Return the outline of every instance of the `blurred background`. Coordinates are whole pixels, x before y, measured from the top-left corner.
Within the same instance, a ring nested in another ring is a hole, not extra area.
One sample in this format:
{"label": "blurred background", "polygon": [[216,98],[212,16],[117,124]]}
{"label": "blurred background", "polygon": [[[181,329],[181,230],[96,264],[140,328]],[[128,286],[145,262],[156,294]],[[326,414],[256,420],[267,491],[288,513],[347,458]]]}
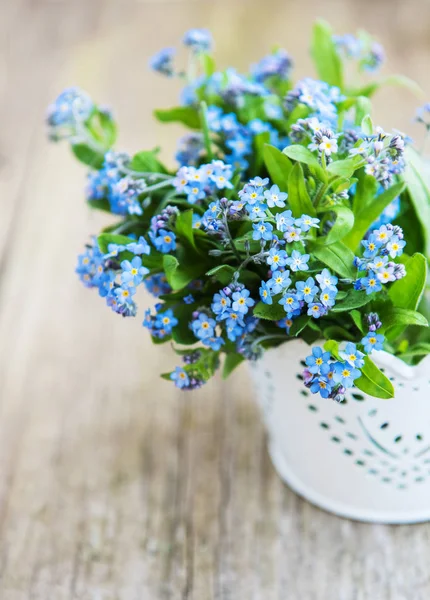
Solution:
{"label": "blurred background", "polygon": [[[429,0],[281,0],[139,0],[0,0],[0,598],[7,600],[80,598],[93,600],[178,598],[269,599],[429,599],[428,558],[429,527],[386,527],[354,524],[323,513],[302,501],[278,481],[267,455],[263,430],[244,368],[226,383],[217,379],[194,395],[183,395],[157,376],[177,362],[167,346],[153,346],[138,319],[121,319],[105,307],[96,294],[83,289],[74,273],[76,258],[89,236],[110,220],[88,210],[84,203],[85,169],[73,159],[66,144],[54,146],[45,141],[44,110],[65,86],[77,85],[88,91],[97,103],[111,106],[120,128],[117,149],[131,152],[161,146],[163,158],[170,164],[181,128],[155,122],[151,110],[176,105],[180,84],[149,72],[147,59],[162,47],[179,45],[183,32],[192,27],[209,27],[215,39],[217,67],[244,70],[279,43],[295,58],[295,79],[315,75],[308,52],[312,22],[323,16],[339,34],[366,29],[382,43],[388,56],[382,74],[403,73],[416,80],[425,91],[421,99],[398,87],[386,88],[375,96],[374,122],[388,129],[397,128],[420,140],[421,131],[412,121],[416,107],[429,99],[430,7]],[[140,298],[141,312],[150,299]]]}

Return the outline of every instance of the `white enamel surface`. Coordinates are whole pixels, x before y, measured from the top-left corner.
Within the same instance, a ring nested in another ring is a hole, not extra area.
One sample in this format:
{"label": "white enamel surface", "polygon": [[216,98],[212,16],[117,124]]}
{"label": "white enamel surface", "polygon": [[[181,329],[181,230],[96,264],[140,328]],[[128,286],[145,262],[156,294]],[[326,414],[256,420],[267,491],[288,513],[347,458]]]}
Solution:
{"label": "white enamel surface", "polygon": [[301,363],[310,352],[310,348],[301,340],[295,340],[265,353],[262,359],[251,365],[251,372],[270,437],[269,449],[274,463],[280,475],[292,488],[312,502],[339,515],[361,520],[391,523],[403,523],[430,520],[430,356],[415,367],[410,367],[397,358],[383,352],[373,352],[372,358],[392,380],[396,392],[395,399],[383,400],[370,397],[357,390],[347,393],[347,402],[340,404],[310,393],[304,386],[300,378],[303,368]]}

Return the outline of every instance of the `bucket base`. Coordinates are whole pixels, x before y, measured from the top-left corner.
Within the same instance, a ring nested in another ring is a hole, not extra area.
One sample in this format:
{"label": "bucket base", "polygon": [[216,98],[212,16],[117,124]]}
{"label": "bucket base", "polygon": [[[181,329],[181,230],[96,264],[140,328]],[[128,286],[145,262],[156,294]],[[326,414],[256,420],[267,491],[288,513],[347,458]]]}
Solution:
{"label": "bucket base", "polygon": [[291,468],[285,458],[271,440],[268,445],[269,453],[274,466],[281,479],[297,494],[317,507],[340,517],[346,518],[362,522],[384,524],[410,524],[426,522],[430,521],[430,508],[425,511],[417,512],[368,510],[352,505],[347,505],[338,502],[334,499],[326,496],[314,490],[303,482]]}

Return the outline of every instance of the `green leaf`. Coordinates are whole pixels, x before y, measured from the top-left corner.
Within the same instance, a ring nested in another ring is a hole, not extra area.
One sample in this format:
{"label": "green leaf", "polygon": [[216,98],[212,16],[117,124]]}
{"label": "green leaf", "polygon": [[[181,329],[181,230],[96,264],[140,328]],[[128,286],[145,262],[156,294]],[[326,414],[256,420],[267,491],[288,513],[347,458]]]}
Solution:
{"label": "green leaf", "polygon": [[368,295],[364,290],[350,290],[345,298],[336,303],[332,308],[331,311],[336,313],[353,311],[353,309],[362,307],[369,303],[372,299],[372,295]]}
{"label": "green leaf", "polygon": [[323,332],[325,337],[341,341],[349,340],[350,341],[354,341],[354,336],[347,330],[345,328],[338,325],[332,325],[325,328]]}
{"label": "green leaf", "polygon": [[424,177],[425,167],[421,157],[413,148],[407,146],[405,151],[406,167],[404,174],[404,178],[406,183],[408,192],[417,217],[421,225],[425,243],[425,252],[428,258],[430,258],[430,191]]}
{"label": "green leaf", "polygon": [[281,191],[286,191],[288,188],[288,179],[293,166],[289,158],[285,154],[275,147],[268,144],[266,144],[263,149],[263,156],[264,162],[271,179],[274,184],[278,185]]}
{"label": "green leaf", "polygon": [[382,323],[381,333],[387,331],[393,327],[401,326],[405,327],[410,325],[414,325],[424,327],[428,327],[428,321],[421,313],[414,310],[396,307],[392,307],[386,313],[380,312]]}
{"label": "green leaf", "polygon": [[408,258],[404,263],[407,275],[403,278],[394,282],[389,289],[389,296],[395,307],[416,310],[424,293],[427,277],[427,271],[428,267],[426,258],[421,253],[415,253],[413,256]]}
{"label": "green leaf", "polygon": [[224,285],[228,284],[232,281],[234,273],[235,273],[236,269],[230,265],[219,265],[206,272],[206,275],[209,277],[215,276],[218,281]]}
{"label": "green leaf", "polygon": [[298,336],[302,331],[309,323],[311,319],[311,317],[307,315],[301,315],[293,320],[293,323],[290,328],[289,333],[290,336]]}
{"label": "green leaf", "polygon": [[198,110],[190,106],[182,106],[180,107],[176,107],[169,109],[159,109],[154,111],[154,115],[160,122],[167,123],[172,122],[181,123],[192,129],[200,129],[200,119]]}
{"label": "green leaf", "polygon": [[354,381],[354,385],[363,392],[377,398],[386,399],[394,398],[394,389],[391,382],[372,361],[369,356],[365,356],[364,361],[364,365],[361,371],[362,375]]}
{"label": "green leaf", "polygon": [[182,243],[187,244],[197,251],[194,235],[193,222],[193,209],[180,212],[176,220],[175,226],[175,230]]}
{"label": "green leaf", "polygon": [[104,154],[97,151],[88,146],[89,145],[79,143],[71,145],[72,152],[79,161],[92,168],[97,169],[102,168],[104,161]]}
{"label": "green leaf", "polygon": [[272,305],[263,303],[262,301],[258,302],[254,308],[253,312],[255,317],[267,320],[276,321],[280,320],[286,316],[286,314],[282,306],[275,301]]}
{"label": "green leaf", "polygon": [[297,162],[291,171],[288,182],[288,202],[295,217],[299,217],[304,214],[315,217],[316,212],[311,200],[307,191],[302,166]]}
{"label": "green leaf", "polygon": [[193,345],[198,341],[189,326],[192,319],[192,313],[194,309],[193,305],[182,304],[178,304],[173,308],[174,316],[178,319],[178,323],[172,330],[172,337],[175,342],[182,345]]}
{"label": "green leaf", "polygon": [[320,167],[320,163],[314,154],[307,148],[303,146],[299,145],[292,145],[284,148],[282,152],[284,154],[291,159],[306,164],[310,166],[315,166]]}
{"label": "green leaf", "polygon": [[335,45],[331,28],[325,21],[318,20],[313,28],[313,35],[311,53],[320,79],[343,90],[343,67],[342,62]]}
{"label": "green leaf", "polygon": [[327,168],[328,174],[336,175],[347,178],[350,178],[358,167],[357,165],[357,161],[355,157],[342,160],[333,161]]}
{"label": "green leaf", "polygon": [[379,185],[377,181],[373,176],[364,173],[360,173],[357,184],[356,192],[353,198],[353,210],[354,214],[356,214],[365,208],[376,197],[378,186]]}
{"label": "green leaf", "polygon": [[254,167],[256,171],[260,171],[264,161],[264,148],[268,143],[270,139],[270,134],[268,131],[264,131],[255,135],[254,140],[254,147],[255,151],[254,158]]}
{"label": "green leaf", "polygon": [[236,353],[230,353],[226,355],[224,363],[222,375],[222,379],[227,379],[232,372],[238,366],[244,361],[243,355]]}
{"label": "green leaf", "polygon": [[338,360],[342,360],[339,354],[339,344],[337,341],[331,340],[327,340],[324,344],[324,349],[328,352],[330,352],[333,357]]}
{"label": "green leaf", "polygon": [[365,334],[365,330],[363,326],[361,313],[357,310],[354,309],[349,312],[349,314],[353,321],[356,326],[362,334]]}
{"label": "green leaf", "polygon": [[156,157],[158,150],[154,150],[150,151],[142,151],[135,154],[132,159],[129,166],[133,170],[139,172],[150,172],[166,174],[167,172],[166,168],[162,164]]}
{"label": "green leaf", "polygon": [[373,135],[374,129],[373,121],[372,120],[369,114],[368,114],[363,117],[363,118],[361,122],[361,128],[363,132],[366,136],[370,136]]}
{"label": "green leaf", "polygon": [[354,255],[350,249],[345,246],[342,242],[336,242],[328,246],[320,246],[314,243],[311,246],[311,250],[315,257],[336,273],[343,277],[352,279],[355,278],[355,270],[353,265]]}
{"label": "green leaf", "polygon": [[215,64],[213,56],[207,53],[200,53],[199,55],[199,59],[203,69],[204,73],[207,77],[211,77],[214,74],[215,70]]}
{"label": "green leaf", "polygon": [[354,214],[350,209],[342,205],[330,207],[329,212],[334,212],[336,215],[336,220],[326,237],[320,237],[319,242],[324,241],[327,246],[344,238],[352,228],[354,224]]}
{"label": "green leaf", "polygon": [[199,265],[186,264],[180,265],[180,264],[177,258],[171,255],[165,254],[163,257],[163,268],[165,272],[168,283],[175,291],[183,288],[199,275]]}
{"label": "green leaf", "polygon": [[363,96],[359,96],[356,98],[355,113],[355,125],[361,125],[364,117],[367,115],[370,115],[372,109],[372,105],[370,101],[367,97]]}
{"label": "green leaf", "polygon": [[126,246],[134,241],[132,238],[122,235],[116,234],[104,233],[99,235],[97,239],[98,245],[102,253],[104,254],[108,253],[108,245],[112,243],[114,244]]}
{"label": "green leaf", "polygon": [[390,203],[401,194],[405,186],[404,182],[400,182],[395,184],[376,197],[370,204],[363,208],[357,207],[357,211],[355,215],[355,221],[353,230],[348,234],[344,240],[345,244],[352,250],[356,250],[364,236],[372,224]]}

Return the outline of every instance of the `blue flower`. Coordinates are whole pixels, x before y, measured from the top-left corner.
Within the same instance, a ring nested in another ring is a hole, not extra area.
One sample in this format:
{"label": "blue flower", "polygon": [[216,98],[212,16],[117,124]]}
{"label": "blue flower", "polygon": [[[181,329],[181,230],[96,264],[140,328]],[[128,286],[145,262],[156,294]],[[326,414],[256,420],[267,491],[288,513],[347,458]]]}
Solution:
{"label": "blue flower", "polygon": [[301,254],[298,250],[293,250],[291,256],[287,259],[287,263],[290,267],[293,272],[301,271],[305,271],[309,269],[308,263],[310,256],[309,254]]}
{"label": "blue flower", "polygon": [[213,297],[211,308],[214,314],[218,315],[222,314],[225,310],[231,306],[231,299],[221,290],[220,292],[215,294]]}
{"label": "blue flower", "polygon": [[314,379],[310,387],[310,390],[313,394],[320,393],[322,398],[328,398],[331,392],[332,386],[330,381],[325,377],[319,377]]}
{"label": "blue flower", "polygon": [[267,204],[269,208],[278,207],[280,208],[285,207],[285,201],[288,196],[288,194],[284,192],[280,192],[280,188],[276,185],[272,185],[272,187],[264,192],[264,197],[266,198]]}
{"label": "blue flower", "polygon": [[277,270],[272,274],[272,278],[267,282],[274,294],[277,294],[288,288],[291,283],[291,279],[289,277],[290,272],[288,270],[284,271]]}
{"label": "blue flower", "polygon": [[320,274],[316,275],[316,279],[320,286],[321,290],[329,290],[337,292],[336,284],[338,283],[338,278],[331,274],[329,270],[325,268]]}
{"label": "blue flower", "polygon": [[144,280],[145,287],[150,293],[156,297],[161,295],[171,293],[171,288],[167,281],[166,276],[162,273],[158,273],[152,275]]}
{"label": "blue flower", "polygon": [[210,31],[204,28],[197,28],[189,30],[185,34],[183,40],[183,44],[188,47],[192,49],[194,53],[206,52],[210,51],[212,47],[213,42],[212,37]]}
{"label": "blue flower", "polygon": [[250,204],[248,203],[245,208],[249,215],[252,220],[262,219],[266,216],[265,209],[266,211],[266,207],[261,203]]}
{"label": "blue flower", "polygon": [[243,328],[245,324],[243,318],[244,314],[233,310],[232,308],[228,308],[225,312],[221,314],[220,319],[226,321],[227,327],[234,328],[239,327]]}
{"label": "blue flower", "polygon": [[166,334],[170,334],[172,330],[178,323],[178,319],[174,317],[173,310],[169,309],[163,312],[157,313],[155,321],[155,327],[158,329],[163,329]]}
{"label": "blue flower", "polygon": [[115,287],[116,273],[112,270],[105,271],[100,279],[99,286],[99,294],[101,297],[105,297],[112,293]]}
{"label": "blue flower", "polygon": [[317,218],[313,218],[307,215],[303,214],[300,218],[295,220],[295,225],[300,228],[303,232],[308,232],[312,227],[317,228],[319,227],[319,222],[321,221]]}
{"label": "blue flower", "polygon": [[329,363],[331,356],[330,352],[324,352],[321,347],[314,347],[312,350],[312,355],[309,355],[305,360],[307,366],[310,373],[315,374],[321,374],[326,375],[330,369]]}
{"label": "blue flower", "polygon": [[371,258],[375,257],[378,251],[382,244],[381,241],[377,240],[375,235],[371,234],[367,240],[362,240],[361,243],[365,250],[363,254],[364,258]]}
{"label": "blue flower", "polygon": [[361,343],[364,347],[365,352],[368,354],[375,350],[382,350],[383,348],[384,337],[382,334],[378,334],[374,332],[369,332],[363,339],[362,337]]}
{"label": "blue flower", "polygon": [[132,242],[128,244],[127,243],[126,249],[134,254],[139,255],[146,254],[144,255],[149,255],[151,250],[149,245],[142,235],[140,236],[137,242]]}
{"label": "blue flower", "polygon": [[54,103],[49,106],[47,110],[47,123],[51,130],[50,132],[54,139],[59,139],[62,132],[66,132],[65,138],[73,133],[77,123],[86,121],[89,117],[94,107],[94,105],[89,95],[82,90],[76,87],[71,87],[64,90],[57,98]]}
{"label": "blue flower", "polygon": [[306,302],[308,303],[312,301],[318,292],[318,288],[315,284],[314,278],[310,277],[305,281],[298,281],[296,284],[296,288],[298,292],[298,296]]}
{"label": "blue flower", "polygon": [[273,268],[278,269],[276,268],[282,267],[286,265],[288,256],[286,252],[282,250],[275,248],[271,248],[268,255],[266,259],[267,264],[271,265],[273,270]]}
{"label": "blue flower", "polygon": [[383,288],[378,278],[374,272],[370,271],[367,276],[359,280],[361,284],[361,288],[366,290],[366,294],[368,295],[374,292],[380,291]]}
{"label": "blue flower", "polygon": [[213,336],[215,337],[204,338],[202,341],[203,344],[210,347],[213,351],[219,351],[224,344],[225,344],[225,340],[221,337]]}
{"label": "blue flower", "polygon": [[279,304],[283,306],[285,311],[289,314],[293,313],[300,308],[300,304],[299,300],[294,292],[288,292],[279,300]]}
{"label": "blue flower", "polygon": [[124,284],[136,286],[142,282],[144,276],[149,273],[149,269],[143,266],[142,265],[142,261],[140,257],[136,256],[130,261],[126,260],[122,261],[121,264],[122,271],[121,276],[121,282]]}
{"label": "blue flower", "polygon": [[116,300],[120,305],[126,304],[130,304],[134,301],[132,297],[136,292],[136,288],[128,285],[122,285],[114,288],[114,293]]}
{"label": "blue flower", "polygon": [[323,306],[329,308],[333,307],[335,303],[335,299],[337,295],[337,290],[333,290],[326,288],[320,294],[319,299]]}
{"label": "blue flower", "polygon": [[174,74],[173,61],[176,51],[174,48],[164,48],[157,53],[151,58],[149,63],[151,68],[155,71],[159,73],[170,77]]}
{"label": "blue flower", "polygon": [[261,300],[265,303],[271,305],[273,302],[271,295],[271,291],[270,287],[266,282],[262,281],[261,286],[259,290]]}
{"label": "blue flower", "polygon": [[188,305],[192,304],[196,301],[191,293],[183,298],[184,303]]}
{"label": "blue flower", "polygon": [[277,230],[281,232],[285,232],[286,231],[288,227],[292,227],[293,226],[295,221],[293,217],[292,216],[292,210],[288,210],[281,213],[276,214],[276,221],[277,225],[276,226]]}
{"label": "blue flower", "polygon": [[400,256],[403,252],[403,248],[405,247],[406,243],[403,239],[399,239],[398,235],[393,235],[392,237],[387,244],[386,247],[389,252],[389,255],[393,258]]}
{"label": "blue flower", "polygon": [[249,181],[249,184],[255,187],[265,187],[269,182],[269,178],[266,178],[262,179],[261,177],[257,176]]}
{"label": "blue flower", "polygon": [[176,249],[176,237],[174,233],[163,229],[160,229],[157,233],[157,237],[154,238],[153,242],[155,246],[158,251],[163,253],[167,253]]}
{"label": "blue flower", "polygon": [[198,214],[193,214],[192,219],[192,225],[193,229],[200,229],[202,225],[202,217]]}
{"label": "blue flower", "polygon": [[383,245],[387,244],[390,239],[393,235],[393,231],[386,226],[387,225],[383,225],[378,229],[373,231],[372,234],[376,240],[378,242],[382,245]]}
{"label": "blue flower", "polygon": [[209,337],[213,337],[215,329],[216,324],[215,320],[209,317],[205,313],[200,313],[198,317],[191,323],[191,327],[194,335],[200,339],[203,339]]}
{"label": "blue flower", "polygon": [[260,203],[264,200],[263,193],[263,188],[259,187],[250,186],[249,184],[246,184],[243,189],[239,192],[239,196],[241,200],[252,206],[253,204]]}
{"label": "blue flower", "polygon": [[180,367],[176,367],[175,371],[170,374],[170,379],[174,381],[176,386],[177,387],[181,389],[189,386],[190,382],[189,376],[187,374],[185,370]]}
{"label": "blue flower", "polygon": [[325,315],[327,311],[325,307],[320,303],[314,302],[315,303],[310,303],[308,306],[307,314],[315,318],[320,318],[320,317]]}
{"label": "blue flower", "polygon": [[249,308],[253,306],[256,302],[250,297],[250,293],[248,289],[243,289],[240,291],[234,292],[232,296],[233,301],[232,306],[233,311],[236,311],[240,313],[245,314],[249,311]]}
{"label": "blue flower", "polygon": [[361,376],[361,371],[353,367],[345,362],[336,362],[333,366],[333,382],[340,384],[346,388],[352,387],[354,380]]}
{"label": "blue flower", "polygon": [[217,189],[233,189],[233,184],[229,181],[233,173],[231,166],[224,164],[221,160],[216,160],[211,163],[212,172],[209,176],[210,180],[216,185]]}
{"label": "blue flower", "polygon": [[285,240],[289,243],[291,243],[301,241],[301,231],[299,228],[291,227],[287,227],[285,232],[284,235]]}
{"label": "blue flower", "polygon": [[291,326],[293,325],[293,319],[287,316],[276,323],[279,327],[284,328],[285,328],[287,334],[289,334]]}
{"label": "blue flower", "polygon": [[261,222],[252,225],[253,229],[254,229],[253,234],[253,240],[263,240],[270,241],[273,237],[273,226],[269,223]]}
{"label": "blue flower", "polygon": [[363,367],[364,363],[364,354],[358,350],[355,344],[351,342],[348,342],[343,350],[339,352],[340,357],[352,366],[359,369],[359,368]]}

